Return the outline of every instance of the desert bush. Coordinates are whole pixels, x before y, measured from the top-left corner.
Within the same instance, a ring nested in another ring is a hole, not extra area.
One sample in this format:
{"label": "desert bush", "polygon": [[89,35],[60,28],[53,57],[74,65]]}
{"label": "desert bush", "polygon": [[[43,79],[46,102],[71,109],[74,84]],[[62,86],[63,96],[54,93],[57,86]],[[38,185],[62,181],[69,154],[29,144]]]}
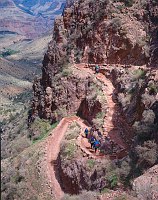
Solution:
{"label": "desert bush", "polygon": [[96,124],[96,127],[102,127],[104,123],[104,121],[105,113],[101,112],[100,111],[92,121],[95,126]]}
{"label": "desert bush", "polygon": [[115,188],[118,184],[118,179],[119,181],[118,176],[118,175],[114,173],[115,174],[111,174],[111,175],[107,177],[107,179],[109,186],[111,189]]}
{"label": "desert bush", "polygon": [[6,51],[2,52],[1,56],[2,54],[2,57],[7,57],[7,56],[15,54],[19,52],[20,51],[16,51],[11,49],[7,49]]}
{"label": "desert bush", "polygon": [[114,31],[117,32],[121,27],[122,23],[120,18],[113,18],[110,23],[109,28],[110,28]]}
{"label": "desert bush", "polygon": [[129,175],[131,170],[130,161],[130,160],[128,157],[120,163],[120,167],[118,168],[118,172],[120,180],[124,185],[129,185],[130,183]]}
{"label": "desert bush", "polygon": [[15,182],[17,184],[23,180],[24,180],[24,177],[21,175],[20,174],[18,170],[15,175],[12,177],[14,183]]}
{"label": "desert bush", "polygon": [[71,140],[77,138],[77,137],[79,134],[81,130],[80,126],[75,122],[73,122],[70,126],[66,132],[65,136],[66,134],[65,139],[67,140]]}
{"label": "desert bush", "polygon": [[74,140],[68,140],[70,141],[65,141],[62,146],[61,149],[61,156],[65,158],[64,159],[70,160],[74,158],[77,148],[77,147]]}
{"label": "desert bush", "polygon": [[[133,4],[134,3],[134,0],[119,0],[119,1],[123,2],[125,4],[125,6],[127,6],[127,7],[131,7]],[[118,0],[117,0],[118,1]]]}
{"label": "desert bush", "polygon": [[88,158],[87,163],[88,168],[93,169],[96,163],[94,159],[89,159]]}
{"label": "desert bush", "polygon": [[114,200],[129,200],[127,196],[125,195],[121,195],[119,196],[114,198]]}
{"label": "desert bush", "polygon": [[58,123],[57,123],[50,125],[49,121],[43,119],[37,118],[31,126],[30,131],[32,133],[30,133],[33,139],[33,143],[34,143],[43,139],[49,134],[49,131],[56,127]]}
{"label": "desert bush", "polygon": [[56,110],[56,114],[58,117],[58,119],[62,119],[63,117],[67,116],[67,112],[66,108],[62,107],[60,107],[60,108]]}
{"label": "desert bush", "polygon": [[62,72],[62,76],[65,77],[67,77],[71,75],[72,74],[72,70],[69,68],[64,68]]}
{"label": "desert bush", "polygon": [[31,97],[32,99],[32,90],[28,90],[28,91],[23,92],[19,94],[13,99],[13,103],[19,103],[20,102],[25,103],[29,100],[30,100]]}
{"label": "desert bush", "polygon": [[158,83],[157,85],[154,83],[149,83],[148,88],[150,96],[151,95],[156,95],[158,92]]}
{"label": "desert bush", "polygon": [[150,125],[151,124],[152,125],[154,123],[155,115],[153,111],[154,110],[149,110],[151,109],[147,110],[144,110],[143,115],[142,113],[142,117],[143,117],[141,121],[146,124]]}
{"label": "desert bush", "polygon": [[136,69],[138,70],[134,70],[132,73],[132,81],[135,81],[139,79],[144,79],[146,74],[146,72],[142,69]]}
{"label": "desert bush", "polygon": [[104,188],[101,190],[101,194],[110,193],[110,189],[106,188]]}
{"label": "desert bush", "polygon": [[141,170],[146,169],[153,166],[156,163],[157,159],[157,144],[153,141],[149,141],[151,140],[144,142],[144,144],[143,145],[139,145],[135,148],[135,152],[138,158],[137,165]]}
{"label": "desert bush", "polygon": [[150,139],[153,133],[156,132],[156,124],[154,124],[155,116],[154,112],[151,110],[144,110],[144,111],[142,115],[142,120],[139,122],[135,122],[133,125],[134,130],[136,135],[137,135],[137,142],[139,142],[140,143],[145,141],[146,140]]}

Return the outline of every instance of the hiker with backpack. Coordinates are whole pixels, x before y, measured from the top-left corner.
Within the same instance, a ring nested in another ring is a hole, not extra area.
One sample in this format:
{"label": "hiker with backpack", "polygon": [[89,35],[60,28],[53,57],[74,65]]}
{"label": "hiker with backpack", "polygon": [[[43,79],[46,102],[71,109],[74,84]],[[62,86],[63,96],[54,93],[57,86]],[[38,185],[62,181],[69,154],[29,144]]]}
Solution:
{"label": "hiker with backpack", "polygon": [[93,148],[93,145],[95,141],[96,140],[94,136],[91,136],[89,139],[90,145],[91,143],[91,148]]}
{"label": "hiker with backpack", "polygon": [[87,139],[88,137],[88,131],[89,133],[88,128],[86,128],[84,132],[86,137]]}
{"label": "hiker with backpack", "polygon": [[100,68],[97,64],[95,67],[95,72],[96,74],[99,73]]}
{"label": "hiker with backpack", "polygon": [[100,142],[97,140],[95,140],[93,144],[93,148],[95,149],[95,154],[97,150],[100,146]]}

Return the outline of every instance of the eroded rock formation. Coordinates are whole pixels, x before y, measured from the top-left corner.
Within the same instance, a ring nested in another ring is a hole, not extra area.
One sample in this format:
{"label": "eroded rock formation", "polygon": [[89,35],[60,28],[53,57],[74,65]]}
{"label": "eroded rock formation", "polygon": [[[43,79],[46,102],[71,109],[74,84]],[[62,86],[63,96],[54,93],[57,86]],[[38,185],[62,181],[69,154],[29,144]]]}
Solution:
{"label": "eroded rock formation", "polygon": [[[42,77],[38,82],[35,82],[34,87],[35,95],[33,107],[35,113],[39,113],[43,117],[48,118],[52,115],[51,113],[61,105],[65,104],[65,109],[70,113],[76,111],[82,101],[80,97],[80,103],[74,104],[69,102],[75,102],[73,96],[74,94],[78,95],[79,86],[75,86],[79,80],[74,76],[68,77],[61,94],[62,98],[57,97],[56,90],[52,85],[56,82],[63,84],[63,78],[56,80],[55,76],[65,68],[65,63],[70,62],[71,64],[83,62],[88,63],[102,63],[115,64],[138,65],[143,65],[153,63],[156,67],[155,46],[155,40],[157,28],[156,14],[155,11],[157,7],[156,4],[148,3],[143,4],[141,1],[137,1],[128,7],[122,2],[106,1],[107,0],[101,1],[83,1],[67,2],[67,6],[64,11],[62,17],[58,17],[55,21],[52,41],[50,42],[47,53],[46,52],[43,62]],[[45,96],[47,87],[52,88],[52,106],[48,108]],[[72,96],[70,90],[70,85],[73,89],[73,94]],[[65,98],[69,99],[66,103],[62,102]],[[81,81],[82,86],[80,87],[85,88],[85,84]],[[70,100],[67,93],[71,95]],[[86,88],[83,93],[86,94]],[[149,41],[149,36],[152,39]],[[35,87],[40,89],[35,90]],[[153,47],[152,43],[154,43],[154,47]],[[73,66],[69,67],[73,69]]]}

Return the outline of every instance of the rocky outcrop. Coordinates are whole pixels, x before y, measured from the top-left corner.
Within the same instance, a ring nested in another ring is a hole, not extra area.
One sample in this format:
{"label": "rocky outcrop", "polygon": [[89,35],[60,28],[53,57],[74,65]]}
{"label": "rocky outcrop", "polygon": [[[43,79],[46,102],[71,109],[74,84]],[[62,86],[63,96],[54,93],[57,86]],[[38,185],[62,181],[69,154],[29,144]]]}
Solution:
{"label": "rocky outcrop", "polygon": [[143,175],[134,180],[133,185],[133,189],[135,192],[139,200],[148,200],[146,199],[154,200],[158,199],[158,189],[157,191],[158,186],[158,182],[157,178],[158,174],[158,165],[155,165],[155,166],[151,168]]}
{"label": "rocky outcrop", "polygon": [[[52,84],[58,81],[54,77],[66,67],[67,62],[72,64],[81,62],[90,63],[103,63],[116,64],[141,65],[147,64],[149,60],[149,56],[148,52],[149,48],[149,43],[147,39],[150,33],[144,27],[149,25],[147,6],[142,6],[141,2],[139,1],[132,5],[128,5],[128,7],[121,2],[103,1],[97,1],[68,1],[62,17],[58,17],[55,21],[52,41],[49,43],[48,50],[44,57],[42,71],[42,77],[38,84],[34,84],[40,89],[41,96],[37,97],[37,91],[35,91],[35,96],[38,106],[34,106],[34,112],[38,113],[45,118],[49,118],[51,114],[43,114],[45,109],[45,97],[44,97],[47,87],[52,88],[52,98],[57,99],[59,103],[52,104],[52,112],[59,107],[58,106],[63,104],[62,100],[56,97],[55,96],[55,91]],[[73,76],[73,82],[70,78],[66,79],[75,85],[78,79],[77,77],[75,82]],[[65,104],[65,109],[70,113],[70,106]],[[65,98],[65,90],[63,90],[62,96]],[[134,101],[138,104],[137,97]],[[80,103],[84,100],[80,98]],[[76,88],[75,93],[79,90]],[[136,93],[140,93],[139,89]],[[70,86],[72,84],[65,84]],[[74,104],[75,109],[76,111],[76,106]],[[73,66],[69,67],[73,69]],[[85,112],[84,115],[88,115]]]}
{"label": "rocky outcrop", "polygon": [[84,159],[76,159],[72,162],[73,161],[64,161],[64,159],[58,162],[60,163],[59,168],[60,173],[59,175],[59,179],[61,183],[62,188],[65,193],[74,194],[78,194],[83,190],[92,191],[96,191],[96,190],[100,191],[105,187],[108,185],[107,181],[105,177],[107,171],[105,167],[106,163],[106,161],[89,160],[82,158]]}
{"label": "rocky outcrop", "polygon": [[[122,108],[123,113],[124,113],[129,124],[133,125],[135,121],[141,121],[144,110],[149,110],[149,109],[153,110],[153,107],[156,111],[157,107],[156,105],[157,99],[157,92],[158,90],[157,85],[156,74],[152,75],[146,68],[142,66],[142,67],[135,66],[131,67],[125,67],[118,66],[120,67],[114,68],[112,70],[111,77],[115,86],[116,90],[115,92],[117,97],[117,99],[120,104]],[[154,113],[156,114],[155,110]]]}
{"label": "rocky outcrop", "polygon": [[35,92],[34,95],[33,107],[34,109],[34,114],[46,119],[50,119],[52,121],[60,120],[63,116],[75,114],[75,113],[92,123],[92,119],[100,112],[104,112],[105,114],[106,109],[105,102],[101,101],[98,97],[103,94],[102,91],[102,87],[98,84],[96,79],[93,80],[93,77],[87,73],[83,74],[77,69],[72,70],[71,68],[68,68],[63,71],[57,74],[52,78],[51,82],[44,82],[51,86],[47,86],[43,92],[43,88],[40,84],[40,82],[47,79],[37,79],[35,80],[33,88]]}

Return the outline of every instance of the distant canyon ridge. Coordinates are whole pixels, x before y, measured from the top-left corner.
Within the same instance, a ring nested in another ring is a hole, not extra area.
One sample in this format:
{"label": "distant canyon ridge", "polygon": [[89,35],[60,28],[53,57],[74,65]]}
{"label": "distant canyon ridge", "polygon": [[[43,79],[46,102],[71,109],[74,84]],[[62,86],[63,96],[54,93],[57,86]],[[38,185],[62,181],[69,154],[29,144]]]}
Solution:
{"label": "distant canyon ridge", "polygon": [[54,20],[59,14],[60,16],[62,12],[65,5],[65,0],[1,0],[0,3],[0,34],[6,33],[14,33],[26,36],[28,38],[32,39],[44,34],[45,33],[53,29],[53,24]]}

